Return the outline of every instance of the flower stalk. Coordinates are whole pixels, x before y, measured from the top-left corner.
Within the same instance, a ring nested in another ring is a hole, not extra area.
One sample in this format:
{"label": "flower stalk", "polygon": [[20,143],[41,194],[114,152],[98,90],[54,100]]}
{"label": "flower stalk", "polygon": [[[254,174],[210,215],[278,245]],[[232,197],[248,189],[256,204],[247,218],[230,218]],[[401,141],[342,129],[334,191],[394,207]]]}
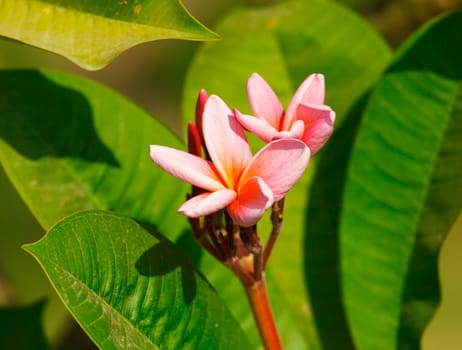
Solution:
{"label": "flower stalk", "polygon": [[272,216],[273,227],[269,241],[264,250],[259,238],[256,225],[249,227],[242,227],[234,223],[228,213],[223,210],[207,216],[202,220],[196,219],[189,219],[197,241],[218,260],[230,268],[240,281],[246,293],[264,347],[268,350],[282,349],[282,347],[269,302],[264,275],[265,267],[281,228],[282,218],[283,200],[273,207]]}
{"label": "flower stalk", "polygon": [[282,345],[278,333],[270,305],[264,278],[262,280],[258,281],[251,285],[245,287],[246,294],[257,325],[262,342],[266,350],[278,350],[282,349]]}

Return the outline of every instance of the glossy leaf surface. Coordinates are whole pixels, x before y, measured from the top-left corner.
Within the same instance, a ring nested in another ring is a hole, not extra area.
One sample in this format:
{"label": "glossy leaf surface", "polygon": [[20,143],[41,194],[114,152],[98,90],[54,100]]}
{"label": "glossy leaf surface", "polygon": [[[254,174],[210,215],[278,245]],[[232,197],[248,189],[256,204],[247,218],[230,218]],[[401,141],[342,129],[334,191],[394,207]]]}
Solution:
{"label": "glossy leaf surface", "polygon": [[100,348],[107,349],[137,348],[142,349],[250,349],[247,339],[234,319],[208,283],[194,268],[190,261],[171,243],[155,232],[149,232],[137,223],[126,217],[107,212],[94,211],[75,214],[58,223],[39,242],[25,247],[40,263],[64,302],[83,328]]}
{"label": "glossy leaf surface", "polygon": [[354,339],[358,349],[417,348],[424,328],[434,312],[439,300],[439,291],[437,271],[437,255],[443,239],[462,210],[462,128],[462,42],[458,32],[462,18],[460,11],[431,23],[409,40],[398,53],[398,57],[378,86],[371,99],[353,151],[347,178],[340,227],[341,259],[343,270],[345,301]]}

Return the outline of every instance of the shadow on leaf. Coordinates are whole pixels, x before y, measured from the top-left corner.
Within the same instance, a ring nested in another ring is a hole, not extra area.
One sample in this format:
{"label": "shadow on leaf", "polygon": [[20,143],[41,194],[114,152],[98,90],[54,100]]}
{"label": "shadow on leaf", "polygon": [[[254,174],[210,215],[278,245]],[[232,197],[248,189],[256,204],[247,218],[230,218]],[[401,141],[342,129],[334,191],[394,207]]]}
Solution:
{"label": "shadow on leaf", "polygon": [[181,254],[179,254],[178,248],[172,243],[166,239],[151,227],[143,224],[143,227],[158,240],[158,242],[142,254],[135,265],[139,273],[145,276],[163,276],[179,268],[180,268],[182,281],[181,286],[184,300],[186,304],[190,304],[193,300],[196,294],[196,285],[195,274],[199,273],[194,268],[194,264]]}
{"label": "shadow on leaf", "polygon": [[19,153],[25,157],[33,160],[45,157],[62,157],[79,158],[89,162],[105,163],[115,167],[121,166],[109,148],[103,143],[94,125],[92,108],[85,96],[78,91],[59,85],[37,70],[9,70],[0,72],[0,137]]}
{"label": "shadow on leaf", "polygon": [[180,248],[191,260],[194,266],[198,267],[204,252],[202,248],[196,240],[192,231],[190,230],[184,230],[178,238],[175,243],[176,247]]}

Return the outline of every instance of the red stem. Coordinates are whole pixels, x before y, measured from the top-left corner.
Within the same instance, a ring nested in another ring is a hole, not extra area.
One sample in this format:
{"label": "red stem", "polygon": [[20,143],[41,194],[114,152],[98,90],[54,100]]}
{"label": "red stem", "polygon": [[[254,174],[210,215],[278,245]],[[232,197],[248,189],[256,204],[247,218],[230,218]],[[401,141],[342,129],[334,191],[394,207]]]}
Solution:
{"label": "red stem", "polygon": [[249,302],[264,346],[266,350],[282,350],[282,346],[279,337],[272,313],[266,289],[265,280],[262,279],[255,282],[251,285],[244,285]]}

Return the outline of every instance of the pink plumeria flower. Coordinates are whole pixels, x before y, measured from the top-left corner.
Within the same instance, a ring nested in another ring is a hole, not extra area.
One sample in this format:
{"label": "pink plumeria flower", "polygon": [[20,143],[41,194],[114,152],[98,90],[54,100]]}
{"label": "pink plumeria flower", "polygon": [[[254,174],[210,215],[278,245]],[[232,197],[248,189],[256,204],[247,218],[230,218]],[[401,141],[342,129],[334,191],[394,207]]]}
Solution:
{"label": "pink plumeria flower", "polygon": [[235,112],[236,117],[244,128],[253,133],[264,141],[269,142],[276,139],[287,138],[301,139],[310,149],[312,156],[324,145],[332,133],[335,119],[335,113],[329,106],[324,105],[325,91],[324,76],[320,74],[313,74],[305,79],[295,93],[285,113],[278,98],[272,89],[260,75],[254,72],[248,80],[247,85],[247,93],[250,104],[255,117]]}
{"label": "pink plumeria flower", "polygon": [[270,142],[253,157],[250,148],[242,128],[227,105],[217,96],[211,95],[205,104],[202,119],[202,128],[205,145],[211,160],[209,161],[189,153],[163,146],[151,145],[150,154],[152,160],[165,171],[181,180],[203,189],[205,191],[189,199],[179,208],[179,212],[188,217],[196,218],[214,213],[222,209],[226,208],[230,216],[238,225],[246,227],[256,224],[261,218],[266,210],[275,202],[283,198],[291,187],[298,181],[309,163],[310,151],[302,141],[293,139],[283,139]]}

